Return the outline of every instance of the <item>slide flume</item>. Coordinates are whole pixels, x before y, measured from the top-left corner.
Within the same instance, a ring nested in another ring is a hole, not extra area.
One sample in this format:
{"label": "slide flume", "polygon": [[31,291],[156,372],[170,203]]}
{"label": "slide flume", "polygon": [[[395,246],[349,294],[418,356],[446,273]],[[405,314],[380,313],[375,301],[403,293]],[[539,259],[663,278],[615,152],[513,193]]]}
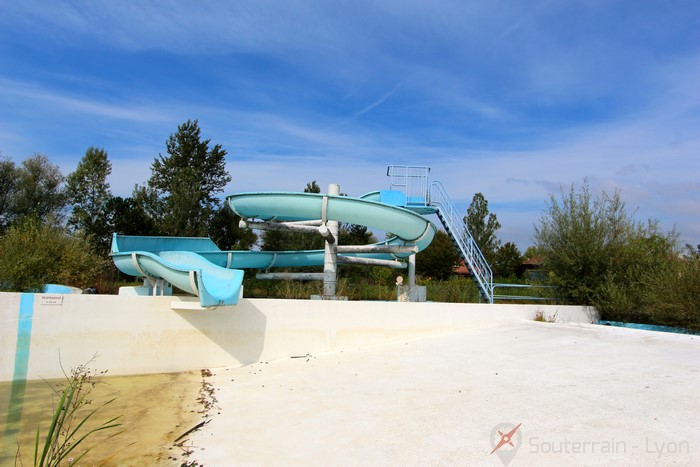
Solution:
{"label": "slide flume", "polygon": [[[148,278],[154,281],[161,279],[184,291],[199,297],[201,306],[206,307],[237,304],[243,277],[242,269],[323,265],[324,251],[318,250],[269,252],[271,251],[222,251],[208,238],[126,236],[114,234],[112,243],[111,256],[118,269],[129,275]],[[393,233],[395,237],[377,244],[416,246],[419,251],[429,246],[437,230],[432,223],[415,212],[396,206],[369,199],[306,193],[276,192],[234,194],[226,198],[233,211],[245,219],[289,221],[322,219],[362,225]],[[339,255],[384,259],[404,258],[410,254],[365,253]]]}

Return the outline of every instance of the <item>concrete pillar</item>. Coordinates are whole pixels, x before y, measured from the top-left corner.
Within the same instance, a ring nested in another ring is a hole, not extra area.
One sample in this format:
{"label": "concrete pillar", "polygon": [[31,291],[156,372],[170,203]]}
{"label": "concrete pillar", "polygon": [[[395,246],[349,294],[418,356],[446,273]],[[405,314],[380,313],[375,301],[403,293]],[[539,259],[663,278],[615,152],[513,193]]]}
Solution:
{"label": "concrete pillar", "polygon": [[[325,241],[325,247],[324,270],[324,277],[323,296],[336,296],[337,262],[337,241],[333,242]],[[338,231],[339,225],[337,221],[333,221],[325,219],[325,208],[323,214],[324,216],[323,221],[325,221],[331,238],[338,239]],[[340,187],[336,184],[330,184],[328,188],[328,195],[340,195]]]}
{"label": "concrete pillar", "polygon": [[413,288],[416,284],[415,283],[415,278],[416,258],[416,254],[413,254],[409,256],[408,261],[408,269],[409,287]]}

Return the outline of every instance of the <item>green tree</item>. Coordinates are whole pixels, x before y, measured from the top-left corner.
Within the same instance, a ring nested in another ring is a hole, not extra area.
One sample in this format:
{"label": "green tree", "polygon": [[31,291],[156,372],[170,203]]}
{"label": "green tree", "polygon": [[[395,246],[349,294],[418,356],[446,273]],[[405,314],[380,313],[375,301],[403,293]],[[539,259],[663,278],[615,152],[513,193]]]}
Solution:
{"label": "green tree", "polygon": [[167,156],[159,155],[151,165],[152,174],[148,182],[148,188],[137,188],[134,197],[150,206],[147,210],[162,227],[164,234],[176,236],[206,236],[210,219],[221,204],[216,197],[232,179],[225,167],[226,151],[218,144],[210,148],[210,139],[202,140],[198,120],[188,121],[178,127],[178,131],[170,135],[166,143]]}
{"label": "green tree", "polygon": [[[606,318],[621,321],[638,321],[647,322],[648,308],[655,308],[656,304],[648,307],[645,299],[651,286],[648,282],[653,276],[664,275],[665,266],[676,257],[675,248],[676,235],[673,233],[664,235],[659,231],[658,224],[654,221],[647,224],[631,224],[626,238],[618,244],[611,244],[603,253],[608,260],[602,282],[595,290],[592,303]],[[671,291],[665,290],[666,294],[670,295]]]}
{"label": "green tree", "polygon": [[312,180],[312,181],[307,183],[305,188],[303,189],[304,193],[314,193],[318,194],[322,192],[316,180]]}
{"label": "green tree", "polygon": [[467,215],[464,220],[474,240],[488,261],[491,262],[495,251],[499,248],[501,243],[496,234],[497,230],[501,229],[501,225],[494,213],[490,213],[488,207],[488,202],[482,193],[476,193],[473,198],[467,210]]}
{"label": "green tree", "polygon": [[232,210],[227,206],[221,206],[214,214],[210,222],[208,234],[211,239],[216,243],[219,248],[225,251],[232,250],[246,250],[250,249],[257,239],[257,235],[249,228],[243,229],[239,227],[240,216],[234,214]]}
{"label": "green tree", "polygon": [[63,186],[64,178],[58,166],[51,164],[47,156],[40,154],[35,154],[22,162],[15,172],[16,178],[14,194],[10,206],[10,216],[12,222],[28,217],[36,217],[42,221],[50,219],[56,222],[60,214],[66,206],[66,198]]}
{"label": "green tree", "polygon": [[460,255],[447,234],[442,231],[438,231],[433,240],[427,248],[417,254],[416,259],[416,272],[421,275],[427,277],[431,277],[435,279],[448,279],[453,273],[454,268],[458,265],[461,259]]}
{"label": "green tree", "polygon": [[110,230],[107,207],[109,202],[112,197],[107,178],[111,173],[112,167],[106,151],[101,148],[89,147],[75,170],[67,177],[66,190],[69,201],[72,205],[72,212],[68,221],[68,225],[88,235],[100,250],[106,250],[110,239]]}
{"label": "green tree", "polygon": [[144,211],[143,204],[136,201],[133,198],[111,197],[106,205],[106,220],[109,232],[125,235],[157,235],[158,233],[152,217]]}
{"label": "green tree", "polygon": [[[269,251],[286,251],[309,250],[316,250],[324,248],[324,239],[319,235],[305,233],[270,230],[265,230],[262,236],[262,250]],[[307,183],[303,191],[305,193],[321,193],[320,188],[315,180]]]}
{"label": "green tree", "polygon": [[0,289],[8,291],[23,291],[40,290],[46,283],[58,283],[83,288],[93,285],[105,267],[106,261],[97,254],[88,240],[81,235],[69,233],[65,228],[48,222],[43,222],[36,217],[26,217],[12,225],[0,239]]}
{"label": "green tree", "polygon": [[696,251],[693,255],[681,256],[671,255],[652,273],[646,273],[641,279],[644,305],[642,309],[648,316],[651,322],[664,325],[677,326],[691,329],[695,331],[700,331],[700,254]]}
{"label": "green tree", "polygon": [[0,234],[10,225],[12,217],[12,204],[15,196],[17,175],[17,169],[13,161],[8,158],[0,160]]}
{"label": "green tree", "polygon": [[544,268],[549,271],[550,280],[563,294],[579,304],[598,306],[609,311],[615,310],[627,312],[640,306],[639,274],[652,273],[673,251],[676,237],[674,233],[666,234],[660,233],[657,222],[637,223],[628,213],[618,191],[611,196],[604,193],[596,198],[591,195],[588,182],[584,181],[583,185],[577,192],[573,184],[568,193],[561,191],[561,201],[551,194],[546,210],[535,229],[536,246],[543,254]]}
{"label": "green tree", "polygon": [[371,231],[369,231],[367,226],[352,224],[340,224],[338,236],[339,236],[338,242],[342,245],[364,245],[377,242],[377,240]]}
{"label": "green tree", "polygon": [[491,265],[495,276],[504,278],[516,276],[523,261],[523,257],[516,245],[510,242],[508,242],[497,249],[493,257],[493,261]]}

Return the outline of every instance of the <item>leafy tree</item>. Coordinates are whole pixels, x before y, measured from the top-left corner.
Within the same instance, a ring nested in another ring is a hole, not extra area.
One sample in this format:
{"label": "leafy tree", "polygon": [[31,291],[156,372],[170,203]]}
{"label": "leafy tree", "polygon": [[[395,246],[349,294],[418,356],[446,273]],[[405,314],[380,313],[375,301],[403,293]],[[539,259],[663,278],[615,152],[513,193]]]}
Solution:
{"label": "leafy tree", "polygon": [[228,206],[221,206],[214,214],[210,222],[208,235],[217,245],[221,250],[248,250],[257,241],[257,235],[250,229],[241,229],[239,226],[240,216],[236,215]]}
{"label": "leafy tree", "polygon": [[22,162],[21,166],[17,168],[14,195],[10,203],[11,221],[19,220],[28,217],[36,217],[42,221],[49,219],[56,220],[66,205],[66,197],[62,186],[64,179],[58,166],[52,165],[46,155],[40,154],[35,154]]}
{"label": "leafy tree", "polygon": [[[165,219],[168,214],[166,211],[166,200],[160,196],[157,190],[147,185],[136,185],[130,198],[123,199],[129,203],[133,203],[137,209],[130,214],[137,216],[145,215],[149,221],[149,230],[152,235],[168,235],[165,225]],[[131,208],[128,206],[120,206],[127,208]]]}
{"label": "leafy tree", "polygon": [[416,259],[416,272],[422,276],[431,277],[435,279],[448,279],[453,273],[454,268],[458,265],[461,258],[459,253],[446,233],[442,231],[438,231],[433,240],[427,248],[417,254]]}
{"label": "leafy tree", "polygon": [[476,193],[473,198],[467,210],[467,215],[464,220],[476,243],[484,255],[487,261],[491,261],[495,252],[500,247],[501,241],[497,238],[496,231],[500,229],[501,225],[494,213],[490,213],[488,209],[488,202],[482,193]]}
{"label": "leafy tree", "polygon": [[321,193],[321,190],[319,186],[315,180],[312,181],[307,183],[305,188],[303,189],[304,193],[317,193],[317,194]]}
{"label": "leafy tree", "polygon": [[339,244],[344,245],[363,245],[375,243],[377,240],[371,231],[369,231],[367,226],[352,224],[341,224],[339,228]]}
{"label": "leafy tree", "polygon": [[664,325],[677,326],[691,329],[695,331],[700,331],[700,255],[696,250],[694,255],[682,257],[675,255],[669,255],[656,271],[644,275],[641,279],[642,284],[643,302],[642,310],[647,314],[651,322]]}
{"label": "leafy tree", "polygon": [[628,237],[619,245],[610,245],[604,253],[608,261],[602,283],[595,291],[593,303],[606,318],[622,321],[647,321],[642,315],[645,314],[645,298],[649,288],[648,279],[656,275],[662,275],[666,265],[677,255],[674,251],[676,238],[674,233],[665,235],[660,232],[656,221],[645,224],[631,225]]}
{"label": "leafy tree", "polygon": [[604,310],[616,310],[627,313],[640,305],[639,275],[655,271],[673,251],[676,237],[674,233],[664,235],[658,229],[658,224],[652,220],[646,224],[635,222],[627,211],[618,191],[611,196],[604,193],[598,197],[592,196],[586,180],[580,190],[576,191],[573,185],[568,193],[561,191],[561,201],[551,194],[546,211],[535,228],[535,241],[543,256],[544,266],[550,273],[550,278],[563,294],[580,304],[597,306]]}
{"label": "leafy tree", "polygon": [[158,234],[152,218],[146,214],[141,203],[137,202],[132,198],[112,197],[107,203],[105,208],[106,212],[106,219],[108,231],[124,235],[156,235]]}
{"label": "leafy tree", "polygon": [[93,285],[105,266],[105,260],[95,253],[91,244],[85,237],[77,234],[71,234],[63,227],[31,217],[26,217],[12,225],[0,239],[0,289],[10,291],[23,291],[38,290],[48,283],[58,283],[82,288]]}
{"label": "leafy tree", "polygon": [[507,242],[499,248],[496,251],[493,257],[493,261],[491,265],[495,276],[500,277],[511,277],[516,276],[517,272],[523,261],[523,257],[515,244],[510,242]]}
{"label": "leafy tree", "polygon": [[103,148],[89,147],[75,170],[67,177],[66,192],[73,209],[68,224],[72,227],[83,232],[90,237],[99,249],[106,249],[109,243],[110,229],[108,218],[107,206],[111,198],[111,193],[107,178],[110,174],[112,169],[107,153]]}
{"label": "leafy tree", "polygon": [[231,178],[225,168],[225,157],[227,153],[219,144],[209,147],[210,139],[201,141],[201,133],[197,120],[189,120],[178,127],[178,132],[170,135],[166,143],[167,156],[159,155],[151,165],[152,174],[148,182],[148,187],[135,191],[135,197],[150,206],[150,213],[161,212],[153,218],[161,224],[165,235],[184,236],[206,236],[210,219],[221,204],[215,195],[222,191]]}
{"label": "leafy tree", "polygon": [[[261,249],[267,251],[284,251],[307,250],[316,250],[324,248],[324,239],[319,235],[305,233],[269,230],[265,230],[262,237],[263,243]],[[321,193],[320,188],[315,180],[307,183],[303,193]]]}
{"label": "leafy tree", "polygon": [[12,215],[12,203],[15,197],[17,173],[17,169],[13,161],[8,158],[0,160],[0,233],[8,227],[11,221]]}

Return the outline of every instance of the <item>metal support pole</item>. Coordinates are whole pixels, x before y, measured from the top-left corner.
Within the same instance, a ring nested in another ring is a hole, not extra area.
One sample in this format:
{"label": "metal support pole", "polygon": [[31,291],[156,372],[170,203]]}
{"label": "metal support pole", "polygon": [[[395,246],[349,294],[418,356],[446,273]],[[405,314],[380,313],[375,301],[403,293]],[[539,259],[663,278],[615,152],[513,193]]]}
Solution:
{"label": "metal support pole", "polygon": [[[329,220],[325,218],[325,208],[322,221],[324,221],[329,234],[325,243],[324,270],[324,283],[323,292],[324,296],[336,296],[337,263],[337,242],[329,239],[337,240],[339,225],[337,221]],[[336,184],[330,184],[328,188],[328,195],[340,195],[340,187]],[[328,201],[324,200],[324,208]]]}
{"label": "metal support pole", "polygon": [[270,230],[294,232],[324,234],[318,230],[322,227],[310,225],[292,223],[272,222],[265,222],[242,220],[239,223],[239,227],[244,228],[250,228],[260,230]]}
{"label": "metal support pole", "polygon": [[389,245],[341,245],[337,247],[339,253],[392,253],[396,254],[407,253],[416,253],[418,248],[415,246]]}
{"label": "metal support pole", "polygon": [[337,259],[338,262],[348,264],[355,264],[373,266],[383,266],[397,269],[406,268],[406,263],[393,260],[386,260],[370,258],[355,257],[349,256],[338,256]]}
{"label": "metal support pole", "polygon": [[281,273],[258,273],[256,276],[257,279],[266,280],[291,280],[308,281],[323,280],[324,278],[323,273],[287,273],[283,272]]}
{"label": "metal support pole", "polygon": [[416,254],[413,254],[409,256],[408,261],[408,269],[409,287],[412,289],[415,285],[415,278],[416,258]]}

